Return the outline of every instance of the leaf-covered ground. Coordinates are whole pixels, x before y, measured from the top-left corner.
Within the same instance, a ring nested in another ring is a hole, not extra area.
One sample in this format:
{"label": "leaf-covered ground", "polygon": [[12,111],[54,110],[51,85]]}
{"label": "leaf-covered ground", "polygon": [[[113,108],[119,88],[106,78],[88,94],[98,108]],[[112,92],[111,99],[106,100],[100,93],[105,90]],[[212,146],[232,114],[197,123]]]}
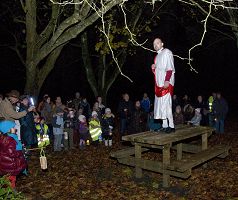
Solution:
{"label": "leaf-covered ground", "polygon": [[[183,200],[187,199],[198,200],[214,199],[215,200],[238,200],[238,125],[236,120],[229,120],[227,124],[226,134],[220,135],[212,135],[209,141],[209,145],[220,144],[228,144],[232,146],[229,156],[224,159],[220,159],[216,158],[209,162],[207,168],[198,167],[192,170],[192,176],[186,180],[171,177],[171,187],[165,189],[161,187],[163,177],[159,174],[147,171],[143,171],[143,178],[138,180],[134,178],[134,172],[133,168],[122,165],[110,157],[110,152],[124,147],[125,145],[118,142],[111,148],[107,148],[102,145],[97,147],[89,146],[84,150],[78,149],[56,153],[49,150],[47,154],[48,168],[46,172],[41,171],[39,161],[38,153],[34,153],[29,160],[29,175],[19,177],[17,184],[17,190],[23,193],[27,199],[39,200],[43,199],[64,200],[110,199],[131,200],[167,200]],[[143,156],[155,159],[161,159],[160,153],[150,152]]]}

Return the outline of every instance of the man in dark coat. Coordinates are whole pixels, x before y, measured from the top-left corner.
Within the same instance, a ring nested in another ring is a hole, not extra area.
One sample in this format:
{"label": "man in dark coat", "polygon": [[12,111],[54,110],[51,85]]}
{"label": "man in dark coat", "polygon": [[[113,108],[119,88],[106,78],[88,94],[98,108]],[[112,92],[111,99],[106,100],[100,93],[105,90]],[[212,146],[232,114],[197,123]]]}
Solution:
{"label": "man in dark coat", "polygon": [[217,98],[215,100],[213,104],[213,110],[215,119],[215,123],[216,133],[224,133],[224,123],[226,116],[228,112],[228,106],[227,102],[222,96],[220,92],[217,93]]}
{"label": "man in dark coat", "polygon": [[131,117],[133,109],[133,105],[131,101],[129,100],[129,96],[126,92],[123,96],[123,100],[119,102],[118,110],[120,121],[120,132],[121,136],[125,134],[126,131],[128,131],[129,126],[131,122]]}

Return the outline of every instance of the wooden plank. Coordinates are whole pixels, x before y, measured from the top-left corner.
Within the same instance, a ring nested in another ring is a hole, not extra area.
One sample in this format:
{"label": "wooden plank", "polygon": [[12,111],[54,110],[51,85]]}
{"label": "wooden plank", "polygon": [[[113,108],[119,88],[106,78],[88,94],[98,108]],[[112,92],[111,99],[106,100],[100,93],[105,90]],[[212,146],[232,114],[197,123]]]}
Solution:
{"label": "wooden plank", "polygon": [[[167,144],[184,140],[201,135],[202,135],[209,132],[210,131],[206,129],[202,130],[198,130],[194,129],[194,131],[185,131],[181,133],[181,132],[177,134],[178,133],[174,133],[166,135],[166,137],[147,139],[142,140],[144,141],[140,141],[142,143],[147,143],[151,144],[162,145]],[[139,141],[135,141],[138,142],[140,142]]]}
{"label": "wooden plank", "polygon": [[[131,142],[135,141],[135,139],[146,137],[152,137],[156,135],[160,135],[163,136],[166,134],[162,132],[149,131],[145,131],[147,132],[143,132],[129,135],[123,136],[122,135],[122,140],[125,141],[133,141]],[[176,131],[184,129],[191,127],[192,126],[186,125],[179,125],[177,126],[176,127]]]}
{"label": "wooden plank", "polygon": [[[110,156],[114,158],[121,158],[130,156],[135,154],[135,147],[133,146],[134,147],[129,147],[115,151],[110,153]],[[194,153],[200,152],[201,150],[201,146],[190,144],[183,144],[182,149],[183,152]],[[144,144],[142,145],[149,148],[142,148],[144,147],[142,147],[141,150],[142,153],[150,150],[149,147],[150,148],[161,149],[162,151],[163,147],[163,146],[156,145]],[[172,147],[173,150],[177,150],[177,147],[175,146]]]}
{"label": "wooden plank", "polygon": [[163,132],[158,132],[154,134],[150,135],[143,136],[141,137],[136,137],[132,139],[136,142],[147,143],[146,141],[160,140],[164,138],[171,137],[171,135],[177,134],[175,135],[177,135],[182,132],[188,132],[194,129],[193,128],[191,125],[190,127],[182,129],[177,130],[175,133],[167,134]]}
{"label": "wooden plank", "polygon": [[[115,151],[116,152],[111,152],[110,155],[111,157],[118,158],[129,157],[127,156],[134,155],[135,153],[135,147],[133,146],[134,147],[130,147]],[[145,152],[150,150],[147,148],[141,148],[141,152]]]}
{"label": "wooden plank", "polygon": [[179,161],[175,161],[171,163],[168,167],[169,170],[173,170],[181,172],[183,172],[194,167],[199,165],[205,162],[222,154],[230,149],[230,147],[225,145],[217,145],[215,146],[210,148],[202,151],[196,154],[194,154],[187,158]]}
{"label": "wooden plank", "polygon": [[163,169],[163,167],[162,162],[149,160],[142,159],[138,159],[138,161],[136,158],[129,156],[131,157],[123,158],[118,159],[118,162],[122,164],[130,166],[135,167],[137,161],[137,165],[143,169],[151,171],[160,173],[164,173],[168,174],[172,176],[181,178],[186,179],[190,176],[191,176],[191,170],[188,170],[184,172],[179,172],[171,170],[165,169]]}
{"label": "wooden plank", "polygon": [[[200,145],[191,144],[183,143],[182,150],[184,152],[193,153],[197,153],[201,151],[202,151],[202,149]],[[143,146],[146,147],[147,147],[145,151],[148,150],[146,151],[150,150],[147,148],[158,149],[162,150],[163,148],[163,146],[161,145],[147,144],[143,143]],[[175,145],[176,146],[172,146],[171,149],[176,150],[177,150],[177,146]],[[143,147],[142,150],[143,152]]]}
{"label": "wooden plank", "polygon": [[182,158],[182,154],[183,144],[181,143],[179,143],[175,146],[177,146],[176,151],[177,149],[177,160],[181,160]]}
{"label": "wooden plank", "polygon": [[167,134],[165,133],[159,133],[151,135],[149,135],[141,137],[136,137],[132,139],[136,142],[147,143],[152,142],[153,144],[156,143],[152,141],[165,140],[167,137],[167,139],[171,138],[169,139],[180,136],[182,133],[183,135],[187,133],[188,134],[190,134],[190,132],[199,132],[199,129],[196,129],[196,127],[191,126],[188,128],[179,130],[174,133]]}
{"label": "wooden plank", "polygon": [[[167,169],[167,166],[171,165],[170,164],[170,145],[166,144],[168,145],[164,145],[164,147],[162,151],[163,151],[163,169]],[[169,187],[170,183],[170,175],[168,174],[166,174],[165,170],[163,173],[163,187]]]}
{"label": "wooden plank", "polygon": [[[208,136],[206,132],[205,134],[202,135],[202,150],[206,150],[208,146],[208,141],[207,140]],[[207,163],[206,162],[203,166],[203,168],[206,168],[207,167]]]}
{"label": "wooden plank", "polygon": [[141,178],[142,176],[142,168],[139,166],[138,161],[140,158],[141,160],[141,147],[140,145],[136,143],[135,146],[135,153],[136,163],[135,170],[136,178]]}
{"label": "wooden plank", "polygon": [[145,131],[147,132],[143,132],[135,134],[134,134],[123,136],[122,135],[122,140],[125,141],[134,141],[134,138],[140,137],[148,135],[155,134],[155,132],[151,131]]}

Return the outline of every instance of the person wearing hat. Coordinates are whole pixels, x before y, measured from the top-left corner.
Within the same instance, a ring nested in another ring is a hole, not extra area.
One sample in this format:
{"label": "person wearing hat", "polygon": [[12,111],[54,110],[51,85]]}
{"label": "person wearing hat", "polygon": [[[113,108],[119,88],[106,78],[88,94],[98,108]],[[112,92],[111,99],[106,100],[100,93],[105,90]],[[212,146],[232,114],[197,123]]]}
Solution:
{"label": "person wearing hat", "polygon": [[93,143],[95,144],[99,143],[97,142],[100,141],[102,136],[101,137],[102,133],[100,121],[98,118],[98,115],[96,111],[93,111],[92,114],[92,116],[89,122],[89,132],[91,136]]}
{"label": "person wearing hat", "polygon": [[80,139],[79,144],[80,149],[84,149],[86,144],[86,142],[89,138],[88,137],[88,127],[86,117],[83,115],[79,115],[78,119],[79,121],[78,127],[79,139]]}
{"label": "person wearing hat", "polygon": [[112,146],[112,134],[113,136],[112,132],[114,125],[114,119],[115,117],[113,113],[112,113],[110,108],[106,108],[105,111],[105,113],[102,118],[102,133],[104,140],[105,147],[106,146]]}
{"label": "person wearing hat", "polygon": [[12,90],[6,95],[7,97],[5,99],[0,102],[0,118],[2,118],[6,120],[10,120],[10,121],[14,122],[15,119],[19,119],[25,116],[26,116],[27,112],[32,112],[35,107],[33,106],[29,107],[27,111],[17,112],[15,110],[13,106],[15,104],[19,101],[19,99],[20,93],[16,90]]}
{"label": "person wearing hat", "polygon": [[201,112],[201,108],[197,108],[196,107],[194,116],[189,122],[188,120],[188,124],[194,125],[195,126],[199,126],[202,118],[202,116],[200,112]]}
{"label": "person wearing hat", "polygon": [[22,172],[27,168],[27,163],[24,157],[24,155],[22,149],[22,145],[17,136],[15,133],[15,123],[11,121],[3,120],[5,121],[0,121],[0,132],[3,134],[0,134],[0,176],[7,175],[7,177],[11,183],[11,187],[14,189],[15,188],[16,176],[20,174]]}
{"label": "person wearing hat", "polygon": [[37,142],[38,144],[37,137],[37,132],[35,127],[34,114],[33,112],[28,112],[27,111],[29,107],[29,96],[27,95],[23,95],[19,97],[20,103],[19,113],[20,112],[27,112],[27,113],[24,117],[20,118],[19,121],[21,126],[20,130],[21,134],[21,140],[23,144],[24,144],[26,148],[32,148],[37,147]]}

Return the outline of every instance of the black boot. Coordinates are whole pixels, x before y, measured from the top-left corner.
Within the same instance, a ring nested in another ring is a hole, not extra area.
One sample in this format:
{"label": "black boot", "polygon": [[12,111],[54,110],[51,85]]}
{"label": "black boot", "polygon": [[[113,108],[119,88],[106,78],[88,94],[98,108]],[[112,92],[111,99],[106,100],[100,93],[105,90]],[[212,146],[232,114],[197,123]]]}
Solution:
{"label": "black boot", "polygon": [[168,127],[167,129],[166,127],[165,133],[169,133],[167,134],[174,132],[175,132],[175,128]]}

